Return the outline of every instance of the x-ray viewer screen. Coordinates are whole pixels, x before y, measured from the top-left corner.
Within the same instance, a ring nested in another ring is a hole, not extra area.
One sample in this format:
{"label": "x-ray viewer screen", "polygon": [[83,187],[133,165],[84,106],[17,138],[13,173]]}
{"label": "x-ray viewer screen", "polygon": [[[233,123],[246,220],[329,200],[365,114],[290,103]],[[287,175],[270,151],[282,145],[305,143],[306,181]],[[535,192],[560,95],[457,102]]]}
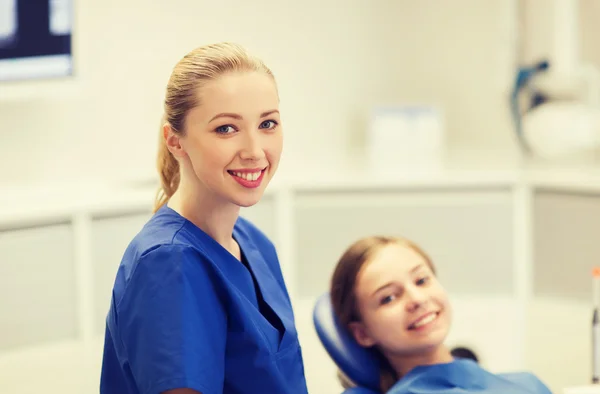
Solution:
{"label": "x-ray viewer screen", "polygon": [[68,76],[72,74],[72,49],[71,39],[73,10],[72,5],[73,0],[0,0],[0,81],[48,78]]}

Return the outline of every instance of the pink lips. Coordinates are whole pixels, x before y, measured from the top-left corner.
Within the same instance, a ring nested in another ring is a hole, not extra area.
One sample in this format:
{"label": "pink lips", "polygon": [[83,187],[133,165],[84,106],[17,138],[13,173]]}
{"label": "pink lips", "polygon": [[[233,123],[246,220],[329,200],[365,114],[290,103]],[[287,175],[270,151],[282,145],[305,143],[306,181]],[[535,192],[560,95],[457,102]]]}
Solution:
{"label": "pink lips", "polygon": [[[417,319],[412,322],[408,327],[409,330],[419,330],[423,329],[427,327],[436,320],[439,315],[439,311],[435,312],[429,312],[422,315]],[[416,326],[417,324],[421,322],[426,319],[431,319],[430,321],[420,326]],[[433,314],[433,319],[432,317]]]}
{"label": "pink lips", "polygon": [[262,182],[266,168],[260,168],[256,169],[246,169],[232,170],[228,170],[228,172],[233,178],[237,182],[244,187],[252,189],[260,186]]}

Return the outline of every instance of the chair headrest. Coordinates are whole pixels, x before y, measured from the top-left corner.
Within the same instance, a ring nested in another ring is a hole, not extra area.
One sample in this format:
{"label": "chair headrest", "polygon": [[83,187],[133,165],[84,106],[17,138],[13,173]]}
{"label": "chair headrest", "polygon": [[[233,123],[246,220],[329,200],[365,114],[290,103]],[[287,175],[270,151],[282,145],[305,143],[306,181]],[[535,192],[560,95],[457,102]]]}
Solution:
{"label": "chair headrest", "polygon": [[370,350],[359,345],[345,327],[342,327],[334,313],[331,303],[329,293],[325,293],[317,299],[313,312],[313,320],[318,337],[329,355],[344,375],[357,385],[363,387],[373,390],[379,391],[379,384],[380,374],[379,361],[376,355]]}

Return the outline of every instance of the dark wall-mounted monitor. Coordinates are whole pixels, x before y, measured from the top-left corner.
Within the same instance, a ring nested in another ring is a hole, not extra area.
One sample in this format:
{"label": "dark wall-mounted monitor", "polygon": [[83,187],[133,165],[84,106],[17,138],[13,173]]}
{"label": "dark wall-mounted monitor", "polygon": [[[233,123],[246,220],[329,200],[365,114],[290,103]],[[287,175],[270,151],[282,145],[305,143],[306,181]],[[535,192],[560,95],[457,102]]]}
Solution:
{"label": "dark wall-mounted monitor", "polygon": [[73,15],[73,0],[0,0],[0,83],[7,81],[59,78],[73,75],[72,33]]}

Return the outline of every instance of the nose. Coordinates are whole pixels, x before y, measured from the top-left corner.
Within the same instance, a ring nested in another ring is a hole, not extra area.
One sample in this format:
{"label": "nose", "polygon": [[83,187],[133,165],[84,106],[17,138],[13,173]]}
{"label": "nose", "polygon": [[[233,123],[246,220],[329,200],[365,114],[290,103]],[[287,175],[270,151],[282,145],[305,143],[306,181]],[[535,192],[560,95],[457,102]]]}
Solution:
{"label": "nose", "polygon": [[249,131],[251,132],[244,133],[245,135],[243,139],[242,146],[240,152],[240,156],[243,160],[247,160],[256,161],[263,159],[265,155],[264,150],[262,145],[262,141],[260,133]]}
{"label": "nose", "polygon": [[425,303],[427,298],[425,293],[422,288],[414,286],[409,288],[405,289],[405,292],[407,299],[406,307],[408,311],[414,311],[418,309]]}

